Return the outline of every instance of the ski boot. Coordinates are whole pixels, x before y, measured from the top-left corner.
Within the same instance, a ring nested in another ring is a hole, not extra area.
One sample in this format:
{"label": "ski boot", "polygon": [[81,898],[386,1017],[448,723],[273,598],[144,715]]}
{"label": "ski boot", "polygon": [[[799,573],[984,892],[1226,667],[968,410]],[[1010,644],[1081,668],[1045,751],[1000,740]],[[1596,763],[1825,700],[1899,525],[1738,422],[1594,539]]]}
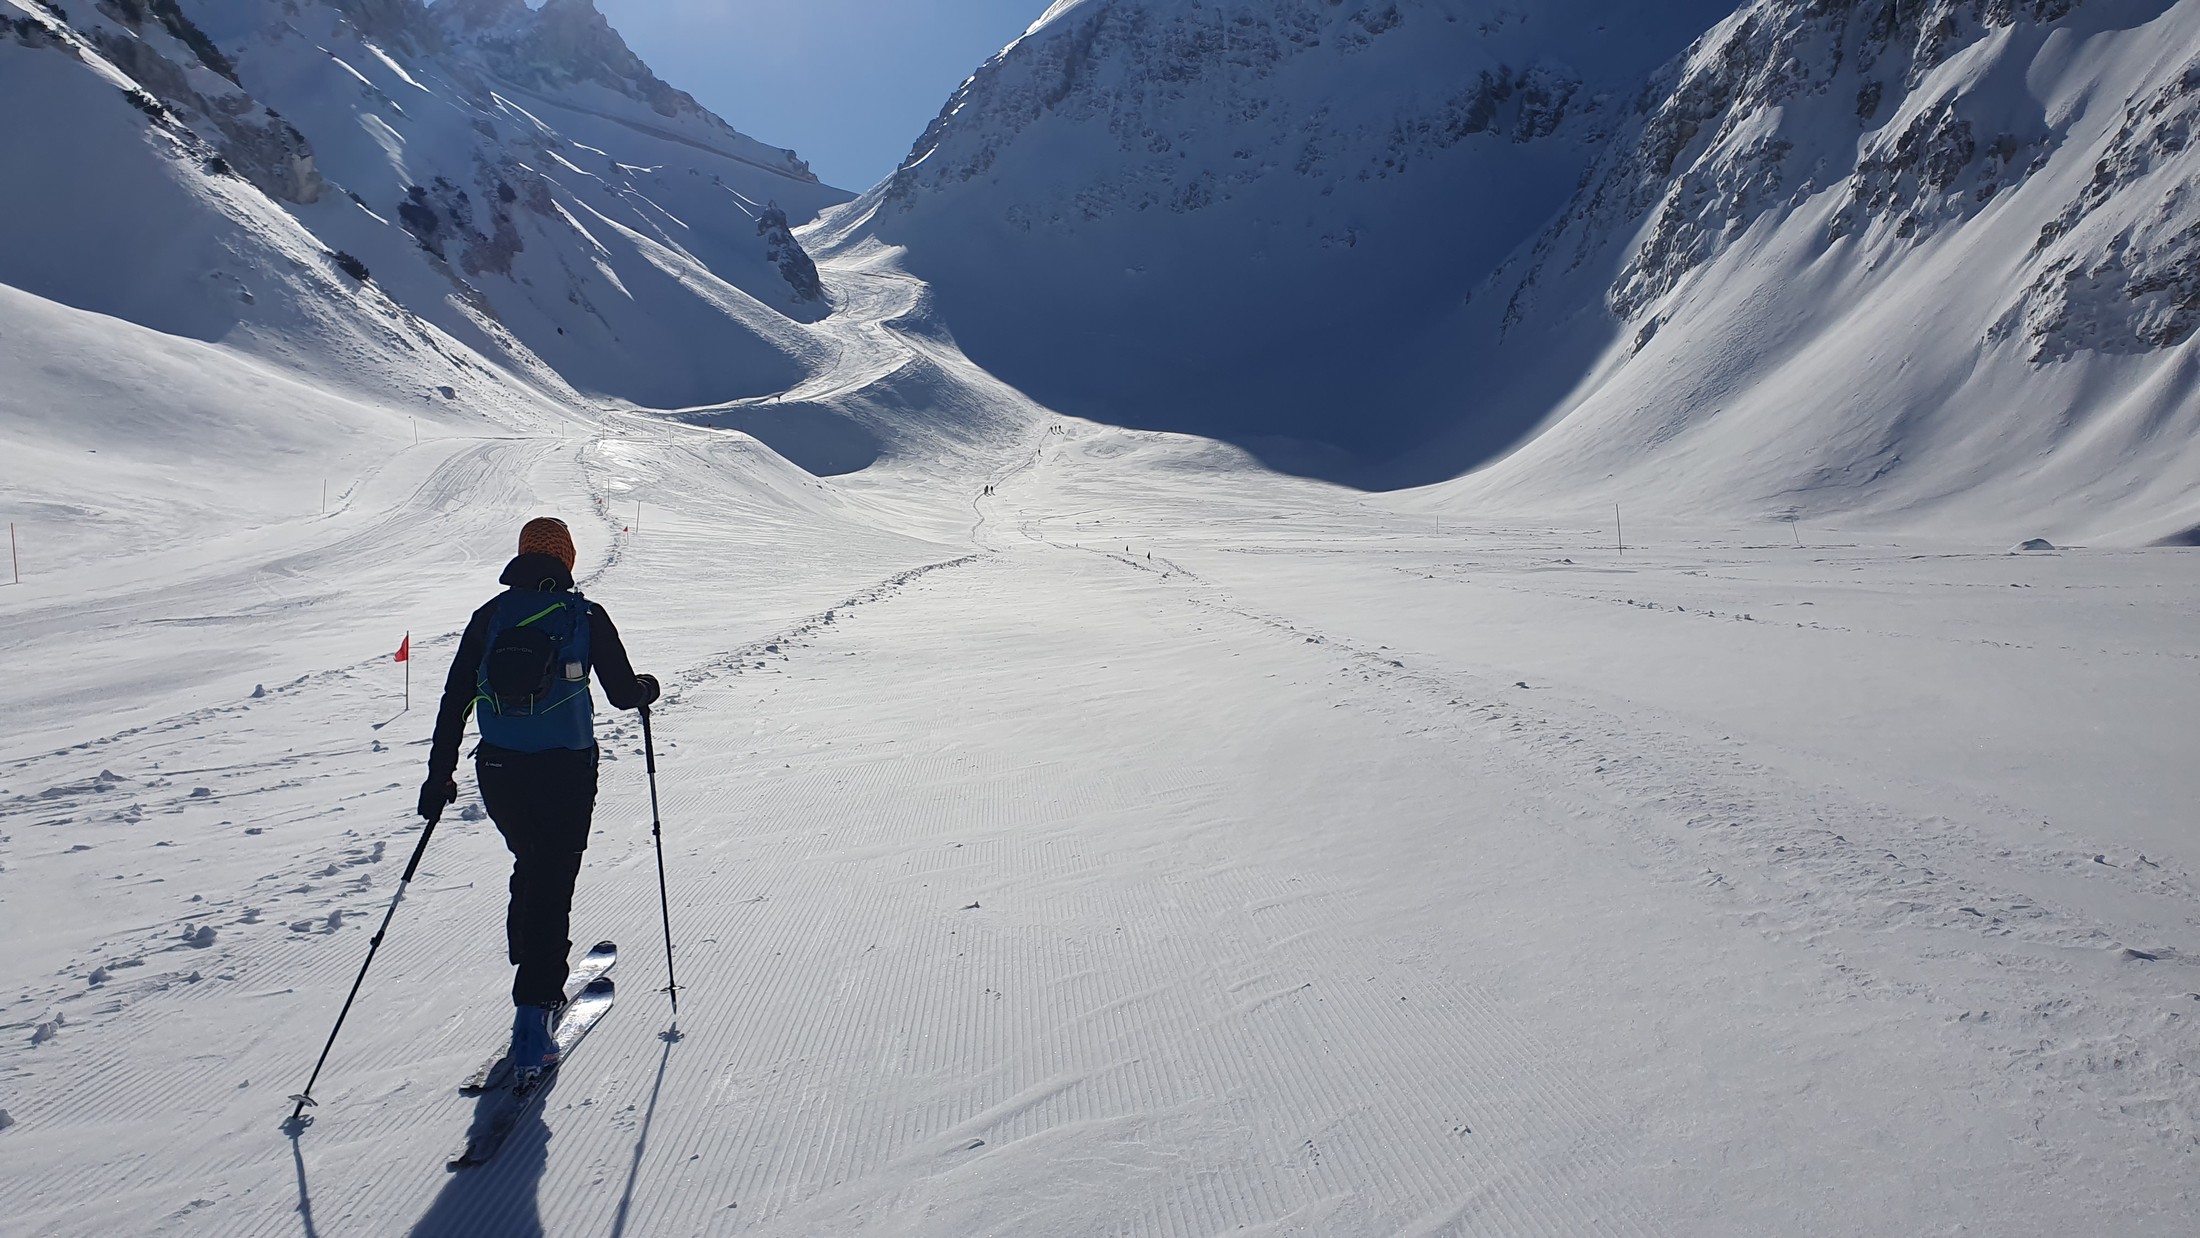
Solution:
{"label": "ski boot", "polygon": [[558,1050],[552,1031],[553,1009],[538,1005],[524,1005],[516,1007],[509,1057],[515,1088],[531,1087],[558,1059]]}

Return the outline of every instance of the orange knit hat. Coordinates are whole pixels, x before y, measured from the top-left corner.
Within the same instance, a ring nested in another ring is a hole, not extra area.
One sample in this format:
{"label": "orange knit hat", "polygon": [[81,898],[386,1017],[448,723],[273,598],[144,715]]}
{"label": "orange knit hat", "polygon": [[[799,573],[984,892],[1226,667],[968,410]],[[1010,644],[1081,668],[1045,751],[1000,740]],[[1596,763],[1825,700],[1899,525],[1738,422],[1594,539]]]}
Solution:
{"label": "orange knit hat", "polygon": [[577,554],[568,527],[558,518],[542,517],[529,520],[520,532],[518,543],[518,554],[547,554],[561,561],[569,572],[574,568]]}

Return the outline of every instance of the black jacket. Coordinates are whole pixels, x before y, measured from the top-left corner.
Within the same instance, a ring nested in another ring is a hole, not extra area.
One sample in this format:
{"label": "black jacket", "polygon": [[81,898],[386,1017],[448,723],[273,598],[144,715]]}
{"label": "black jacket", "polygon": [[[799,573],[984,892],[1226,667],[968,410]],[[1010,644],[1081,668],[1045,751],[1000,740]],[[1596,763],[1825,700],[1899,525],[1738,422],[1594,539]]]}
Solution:
{"label": "black jacket", "polygon": [[[485,651],[488,627],[497,599],[492,599],[474,613],[466,629],[447,678],[437,718],[429,762],[430,779],[448,778],[455,772],[466,726],[477,692],[479,663]],[[650,685],[638,680],[616,629],[602,605],[589,601],[590,663],[606,697],[616,709],[631,709],[651,703],[655,695]],[[512,588],[545,591],[573,589],[571,573],[552,555],[530,554],[514,557],[500,578],[500,583]]]}

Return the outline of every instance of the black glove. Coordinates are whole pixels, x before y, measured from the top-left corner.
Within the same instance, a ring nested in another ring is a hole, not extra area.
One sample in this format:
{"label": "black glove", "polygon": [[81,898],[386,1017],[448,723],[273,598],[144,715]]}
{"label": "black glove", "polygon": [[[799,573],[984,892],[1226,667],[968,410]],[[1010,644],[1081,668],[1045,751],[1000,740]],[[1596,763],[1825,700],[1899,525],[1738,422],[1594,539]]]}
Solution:
{"label": "black glove", "polygon": [[432,826],[438,822],[445,807],[456,800],[458,792],[454,777],[447,775],[431,775],[422,786],[417,813]]}
{"label": "black glove", "polygon": [[642,690],[643,695],[636,708],[645,708],[657,701],[662,693],[658,679],[652,675],[644,673],[635,675],[635,680]]}

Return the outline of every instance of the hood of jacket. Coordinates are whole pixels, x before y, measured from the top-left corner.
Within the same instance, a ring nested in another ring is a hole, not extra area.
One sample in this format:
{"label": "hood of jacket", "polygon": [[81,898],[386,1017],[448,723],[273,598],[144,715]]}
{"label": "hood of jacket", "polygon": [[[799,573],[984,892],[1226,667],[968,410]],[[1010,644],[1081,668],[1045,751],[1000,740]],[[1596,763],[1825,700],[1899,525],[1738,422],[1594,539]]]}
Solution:
{"label": "hood of jacket", "polygon": [[574,583],[571,573],[559,559],[550,554],[521,554],[512,559],[499,578],[499,583],[515,589],[539,591],[573,590]]}

